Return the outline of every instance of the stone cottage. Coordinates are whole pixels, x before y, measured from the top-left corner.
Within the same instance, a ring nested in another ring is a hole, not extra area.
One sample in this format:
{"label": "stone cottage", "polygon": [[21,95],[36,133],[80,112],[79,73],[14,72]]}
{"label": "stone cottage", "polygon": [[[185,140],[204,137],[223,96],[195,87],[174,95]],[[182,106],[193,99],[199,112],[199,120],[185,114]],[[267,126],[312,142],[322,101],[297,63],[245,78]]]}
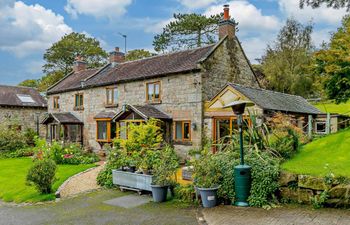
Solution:
{"label": "stone cottage", "polygon": [[8,123],[9,126],[17,126],[17,129],[23,131],[30,128],[37,132],[41,135],[45,135],[44,127],[40,123],[44,116],[47,111],[47,103],[45,98],[41,96],[39,92],[33,88],[13,86],[0,85],[0,123]]}
{"label": "stone cottage", "polygon": [[227,82],[231,82],[252,87],[259,87],[258,81],[235,33],[236,29],[234,21],[230,19],[228,6],[224,8],[224,19],[219,23],[219,39],[217,43],[199,48],[171,53],[128,62],[124,62],[124,56],[117,47],[110,55],[110,63],[98,69],[87,69],[83,59],[77,57],[73,71],[57,83],[48,89],[48,115],[43,122],[48,128],[47,138],[51,140],[78,141],[95,150],[101,149],[104,143],[110,143],[115,136],[128,137],[122,128],[126,127],[131,123],[139,123],[150,118],[157,118],[164,121],[164,130],[168,141],[172,143],[179,152],[185,153],[190,149],[201,145],[205,127],[205,103],[218,93]]}

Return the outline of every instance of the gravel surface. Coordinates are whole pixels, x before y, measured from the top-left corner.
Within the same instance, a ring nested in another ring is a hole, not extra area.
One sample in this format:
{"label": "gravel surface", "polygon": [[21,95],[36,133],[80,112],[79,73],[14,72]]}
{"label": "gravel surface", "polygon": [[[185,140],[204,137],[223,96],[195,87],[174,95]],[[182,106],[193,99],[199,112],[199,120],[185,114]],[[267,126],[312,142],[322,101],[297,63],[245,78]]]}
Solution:
{"label": "gravel surface", "polygon": [[101,187],[97,184],[96,180],[98,173],[102,170],[103,166],[104,165],[101,165],[99,166],[88,171],[89,172],[82,173],[77,176],[71,178],[65,185],[61,190],[60,194],[61,198],[65,198],[76,195],[82,193],[98,189]]}

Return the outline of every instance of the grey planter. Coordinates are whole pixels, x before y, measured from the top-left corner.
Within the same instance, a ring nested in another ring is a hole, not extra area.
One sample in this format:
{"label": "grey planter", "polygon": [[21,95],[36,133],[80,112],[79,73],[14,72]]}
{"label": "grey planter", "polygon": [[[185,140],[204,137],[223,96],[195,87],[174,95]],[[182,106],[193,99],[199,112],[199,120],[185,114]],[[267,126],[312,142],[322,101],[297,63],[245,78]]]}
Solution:
{"label": "grey planter", "polygon": [[219,188],[220,187],[210,188],[199,188],[198,186],[198,191],[199,191],[201,196],[202,202],[204,208],[211,208],[216,206],[217,204],[217,192]]}
{"label": "grey planter", "polygon": [[133,173],[119,170],[112,170],[113,178],[113,184],[120,186],[138,190],[141,190],[152,191],[151,185],[153,180],[153,176],[149,175]]}
{"label": "grey planter", "polygon": [[152,185],[151,184],[152,190],[152,195],[154,202],[165,202],[167,198],[168,188],[168,186]]}

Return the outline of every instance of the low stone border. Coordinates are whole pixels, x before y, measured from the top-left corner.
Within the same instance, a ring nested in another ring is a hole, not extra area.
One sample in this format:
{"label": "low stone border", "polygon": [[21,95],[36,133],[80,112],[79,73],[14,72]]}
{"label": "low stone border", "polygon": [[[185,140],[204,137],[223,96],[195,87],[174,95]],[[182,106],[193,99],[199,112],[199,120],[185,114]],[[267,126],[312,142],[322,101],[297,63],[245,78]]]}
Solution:
{"label": "low stone border", "polygon": [[61,192],[65,187],[71,180],[72,179],[83,174],[88,172],[92,170],[97,168],[98,167],[94,167],[90,168],[86,170],[76,174],[68,178],[58,189],[55,193],[55,197],[58,198],[62,197],[61,196],[60,192],[61,194]]}

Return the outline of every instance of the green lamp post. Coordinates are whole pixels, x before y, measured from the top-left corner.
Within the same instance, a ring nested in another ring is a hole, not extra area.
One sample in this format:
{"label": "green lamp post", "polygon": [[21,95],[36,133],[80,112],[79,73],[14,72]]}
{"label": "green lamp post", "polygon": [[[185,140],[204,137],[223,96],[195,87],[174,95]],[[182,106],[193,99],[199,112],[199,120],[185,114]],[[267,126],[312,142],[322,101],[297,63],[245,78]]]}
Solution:
{"label": "green lamp post", "polygon": [[243,137],[242,125],[243,121],[243,114],[245,110],[245,107],[253,106],[255,104],[251,102],[239,100],[240,101],[234,101],[224,106],[224,108],[231,108],[237,116],[237,121],[239,132],[240,156],[240,165],[234,167],[235,190],[236,196],[235,200],[234,205],[239,206],[245,207],[249,206],[247,199],[248,199],[250,193],[251,183],[251,166],[244,164]]}

